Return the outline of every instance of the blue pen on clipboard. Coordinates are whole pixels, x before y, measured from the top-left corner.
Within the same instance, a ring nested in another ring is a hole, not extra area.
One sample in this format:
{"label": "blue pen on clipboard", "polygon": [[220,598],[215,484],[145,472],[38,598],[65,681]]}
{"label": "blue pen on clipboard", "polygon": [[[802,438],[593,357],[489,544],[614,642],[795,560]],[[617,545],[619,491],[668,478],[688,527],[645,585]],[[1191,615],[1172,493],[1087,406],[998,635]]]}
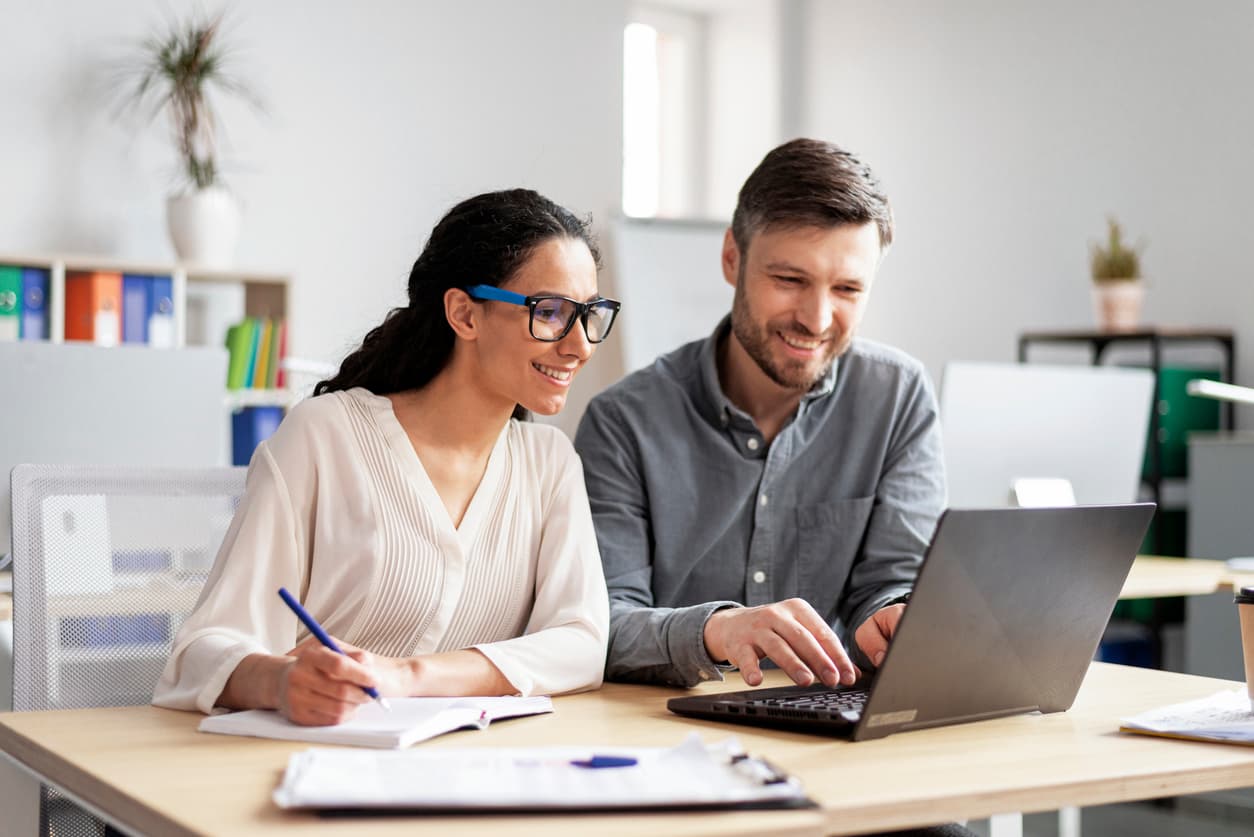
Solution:
{"label": "blue pen on clipboard", "polygon": [[637,759],[632,757],[624,756],[600,755],[594,755],[586,759],[570,761],[570,765],[586,768],[612,768],[633,766],[637,764]]}
{"label": "blue pen on clipboard", "polygon": [[[278,594],[310,632],[325,646],[336,653],[343,655],[343,651],[317,622],[285,588],[279,588]],[[361,687],[369,696],[376,700],[385,711],[390,711],[390,706],[374,687]]]}

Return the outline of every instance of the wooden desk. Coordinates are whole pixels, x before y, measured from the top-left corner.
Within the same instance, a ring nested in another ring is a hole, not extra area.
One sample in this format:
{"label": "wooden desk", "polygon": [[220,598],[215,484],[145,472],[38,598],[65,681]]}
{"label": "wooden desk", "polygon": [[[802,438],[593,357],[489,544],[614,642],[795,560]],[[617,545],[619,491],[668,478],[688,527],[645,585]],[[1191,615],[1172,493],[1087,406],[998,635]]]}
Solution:
{"label": "wooden desk", "polygon": [[1141,555],[1136,558],[1120,595],[1120,599],[1126,599],[1205,595],[1216,592],[1230,575],[1224,562],[1202,559],[1175,558]]}
{"label": "wooden desk", "polygon": [[1121,599],[1149,598],[1203,595],[1254,585],[1254,573],[1235,573],[1229,570],[1224,562],[1218,560],[1163,557],[1142,555],[1136,558],[1120,596]]}
{"label": "wooden desk", "polygon": [[[1236,684],[1166,672],[1093,664],[1075,706],[1065,714],[1020,716],[896,735],[876,741],[856,743],[682,719],[665,711],[665,699],[676,690],[615,684],[593,693],[556,699],[556,714],[501,723],[481,732],[457,733],[418,746],[433,748],[581,744],[673,745],[694,729],[710,741],[736,733],[749,751],[765,756],[799,777],[821,809],[813,811],[660,814],[624,816],[428,817],[419,821],[436,833],[584,834],[852,834],[1017,811],[1051,810],[1067,805],[1091,805],[1254,785],[1254,748],[1175,741],[1116,733],[1119,718],[1162,704],[1203,696]],[[197,734],[198,716],[146,707],[0,715],[0,747],[21,765],[139,833],[262,835],[388,835],[414,832],[416,818],[332,819],[279,811],[269,799],[289,756],[300,744]],[[701,686],[708,691],[739,687],[731,682]]]}

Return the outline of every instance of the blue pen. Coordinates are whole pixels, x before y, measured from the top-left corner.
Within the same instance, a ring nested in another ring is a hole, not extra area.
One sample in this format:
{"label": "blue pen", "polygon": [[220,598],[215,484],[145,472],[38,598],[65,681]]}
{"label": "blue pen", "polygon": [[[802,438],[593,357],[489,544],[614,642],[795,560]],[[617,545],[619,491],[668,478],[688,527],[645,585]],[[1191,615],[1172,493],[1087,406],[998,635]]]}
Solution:
{"label": "blue pen", "polygon": [[[339,654],[345,654],[342,650],[317,622],[285,588],[279,588],[278,594],[310,632],[326,647]],[[376,700],[384,710],[390,711],[390,706],[374,687],[362,687],[363,691]]]}
{"label": "blue pen", "polygon": [[632,757],[624,756],[598,755],[594,755],[589,758],[584,760],[575,760],[571,762],[572,765],[587,768],[612,768],[633,766],[637,764],[637,759]]}

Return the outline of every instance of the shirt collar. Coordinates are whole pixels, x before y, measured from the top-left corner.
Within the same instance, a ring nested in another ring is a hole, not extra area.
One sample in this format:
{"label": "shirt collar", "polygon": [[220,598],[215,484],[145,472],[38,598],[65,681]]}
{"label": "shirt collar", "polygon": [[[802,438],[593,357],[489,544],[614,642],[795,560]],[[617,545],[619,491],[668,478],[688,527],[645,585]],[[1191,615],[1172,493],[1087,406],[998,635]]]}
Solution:
{"label": "shirt collar", "polygon": [[[749,419],[746,413],[731,402],[724,393],[719,380],[717,360],[719,343],[726,336],[730,338],[730,314],[722,319],[702,345],[699,354],[699,394],[698,408],[712,423],[725,425],[724,416],[742,416]],[[840,364],[840,357],[834,359],[827,372],[802,398],[802,402],[808,402],[830,395],[834,389]]]}

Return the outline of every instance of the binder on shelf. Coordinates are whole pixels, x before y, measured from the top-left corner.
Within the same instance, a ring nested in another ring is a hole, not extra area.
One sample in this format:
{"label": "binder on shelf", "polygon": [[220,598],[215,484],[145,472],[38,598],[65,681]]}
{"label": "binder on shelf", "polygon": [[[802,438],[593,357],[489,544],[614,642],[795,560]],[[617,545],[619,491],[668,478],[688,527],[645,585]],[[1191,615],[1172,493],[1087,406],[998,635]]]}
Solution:
{"label": "binder on shelf", "polygon": [[67,274],[65,282],[65,340],[70,341],[85,341],[106,346],[118,345],[121,336],[122,275],[116,272],[92,271],[75,271]]}
{"label": "binder on shelf", "polygon": [[146,312],[147,322],[147,341],[149,345],[159,348],[173,348],[175,344],[173,289],[172,277],[164,275],[151,276],[151,286],[148,298],[149,305]]}
{"label": "binder on shelf", "polygon": [[46,269],[26,267],[21,270],[22,280],[20,339],[25,340],[48,340],[50,336],[48,309],[48,299],[50,291],[50,271]]}
{"label": "binder on shelf", "polygon": [[0,341],[14,342],[18,340],[20,335],[20,307],[22,286],[21,281],[21,271],[19,267],[0,264]]}
{"label": "binder on shelf", "polygon": [[283,363],[287,357],[287,325],[286,320],[279,320],[278,356],[276,367],[275,383],[274,384],[276,388],[283,388],[287,385],[286,375],[286,371],[283,367]]}
{"label": "binder on shelf", "polygon": [[265,388],[268,375],[268,366],[270,354],[270,344],[273,332],[273,321],[268,318],[263,318],[258,321],[258,328],[259,334],[257,356],[253,377],[250,386],[255,389]]}
{"label": "binder on shelf", "polygon": [[122,342],[130,344],[146,344],[148,340],[148,314],[152,284],[152,277],[144,275],[124,274],[122,278]]}
{"label": "binder on shelf", "polygon": [[269,437],[277,428],[283,417],[283,408],[279,406],[250,406],[237,411],[232,416],[232,463],[237,466],[247,466],[257,445]]}
{"label": "binder on shelf", "polygon": [[249,328],[249,338],[247,362],[244,378],[241,387],[252,388],[255,374],[260,336],[260,321],[256,318],[248,318]]}
{"label": "binder on shelf", "polygon": [[228,329],[226,339],[226,347],[229,353],[227,388],[233,390],[245,388],[248,383],[247,375],[248,369],[248,364],[254,332],[254,322],[250,319],[246,319]]}
{"label": "binder on shelf", "polygon": [[280,349],[281,345],[283,322],[275,319],[272,323],[272,329],[266,379],[263,385],[270,390],[278,387],[278,377],[281,354]]}

